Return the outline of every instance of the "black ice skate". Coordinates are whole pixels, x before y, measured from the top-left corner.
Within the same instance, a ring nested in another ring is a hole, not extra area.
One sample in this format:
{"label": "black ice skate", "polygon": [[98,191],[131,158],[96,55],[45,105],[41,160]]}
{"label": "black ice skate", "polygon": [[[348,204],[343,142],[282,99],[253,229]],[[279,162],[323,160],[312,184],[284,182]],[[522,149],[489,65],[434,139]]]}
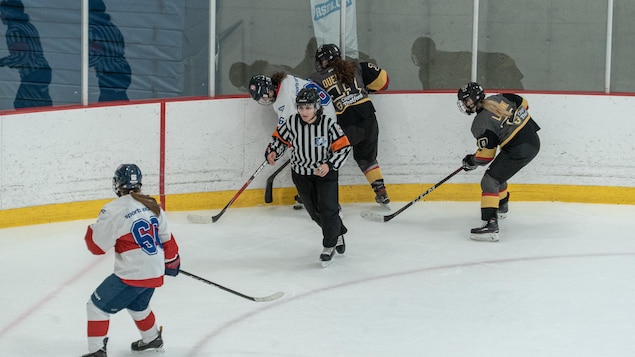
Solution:
{"label": "black ice skate", "polygon": [[325,247],[322,252],[320,256],[320,260],[323,267],[325,267],[329,266],[332,261],[332,258],[335,252],[335,247]]}
{"label": "black ice skate", "polygon": [[507,195],[507,196],[499,202],[498,215],[498,219],[503,219],[507,217],[507,215],[509,208],[509,200],[510,196],[509,191]]}
{"label": "black ice skate", "polygon": [[108,341],[108,337],[105,337],[103,341],[103,347],[97,351],[92,353],[86,354],[85,354],[81,357],[107,357],[107,353],[106,350],[107,350],[106,346]]}
{"label": "black ice skate", "polygon": [[374,191],[376,195],[375,199],[377,203],[384,207],[389,209],[388,205],[390,202],[385,186],[382,182],[378,184],[373,184],[372,186]]}
{"label": "black ice skate", "polygon": [[297,195],[293,198],[295,199],[295,204],[294,202],[293,209],[296,210],[300,210],[304,208],[304,205],[299,195]]}
{"label": "black ice skate", "polygon": [[146,343],[141,339],[132,343],[131,346],[131,350],[135,352],[148,351],[163,351],[162,326],[159,329],[159,334],[155,339],[148,343]]}
{"label": "black ice skate", "polygon": [[471,229],[471,234],[470,239],[478,241],[496,242],[500,240],[498,235],[499,231],[497,220],[497,218],[492,218],[488,221],[485,221],[482,227],[476,228]]}
{"label": "black ice skate", "polygon": [[337,243],[335,247],[335,249],[338,254],[342,254],[345,253],[346,247],[344,237],[345,236],[341,235],[338,238]]}

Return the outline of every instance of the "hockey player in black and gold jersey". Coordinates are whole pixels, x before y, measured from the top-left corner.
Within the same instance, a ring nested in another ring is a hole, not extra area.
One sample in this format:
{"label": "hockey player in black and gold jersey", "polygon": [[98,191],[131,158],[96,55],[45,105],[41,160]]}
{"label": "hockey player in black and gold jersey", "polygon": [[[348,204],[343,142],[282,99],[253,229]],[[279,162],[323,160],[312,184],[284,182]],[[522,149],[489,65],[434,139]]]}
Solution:
{"label": "hockey player in black and gold jersey", "polygon": [[322,243],[324,249],[320,256],[323,266],[329,265],[336,250],[341,255],[345,250],[344,234],[348,232],[339,215],[338,170],[345,162],[351,150],[349,140],[334,118],[324,115],[317,88],[301,88],[295,100],[298,112],[281,121],[272,135],[273,139],[266,149],[265,156],[271,166],[289,148],[293,148],[291,156],[292,179],[308,213],[315,222],[321,227],[323,236]]}
{"label": "hockey player in black and gold jersey", "polygon": [[[498,217],[504,218],[507,213],[509,197],[507,190],[507,181],[531,161],[538,154],[540,147],[540,140],[536,132],[541,129],[528,113],[528,104],[526,99],[518,95],[510,93],[498,94],[486,97],[482,86],[474,82],[470,82],[459,88],[457,105],[461,111],[468,115],[476,113],[470,129],[477,142],[477,149],[475,153],[467,155],[463,160],[463,168],[468,171],[474,169],[481,165],[489,165],[481,181],[482,196],[481,201],[481,218],[484,222],[482,227],[471,229],[471,239],[482,241],[499,241]],[[495,154],[500,146],[499,155]]]}
{"label": "hockey player in black and gold jersey", "polygon": [[379,130],[374,107],[367,93],[385,89],[388,85],[388,79],[387,72],[370,62],[360,62],[352,60],[342,60],[339,48],[333,44],[324,44],[318,48],[315,55],[317,71],[309,77],[328,92],[334,104],[338,122],[348,137],[353,147],[353,156],[359,167],[374,190],[376,202],[383,206],[387,206],[390,201],[385,187],[382,173],[377,159]]}

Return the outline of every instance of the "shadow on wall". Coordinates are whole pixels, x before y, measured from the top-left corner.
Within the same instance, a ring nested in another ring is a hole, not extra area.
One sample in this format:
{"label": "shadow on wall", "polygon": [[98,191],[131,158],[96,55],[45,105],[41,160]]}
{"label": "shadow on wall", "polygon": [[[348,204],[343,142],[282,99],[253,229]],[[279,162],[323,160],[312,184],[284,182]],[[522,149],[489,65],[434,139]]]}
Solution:
{"label": "shadow on wall", "polygon": [[[414,64],[419,67],[419,77],[423,89],[456,89],[463,85],[471,80],[471,68],[472,56],[471,52],[465,51],[454,52],[437,50],[435,42],[430,37],[419,37],[413,42],[411,57]],[[521,81],[524,76],[517,67],[514,59],[504,53],[478,51],[477,82],[490,89],[524,89]]]}
{"label": "shadow on wall", "polygon": [[[309,39],[305,48],[304,57],[301,62],[294,66],[276,64],[272,64],[264,60],[256,60],[250,65],[243,62],[236,62],[231,65],[229,71],[229,77],[232,84],[242,92],[248,92],[248,84],[250,79],[256,75],[264,75],[269,77],[278,72],[283,72],[300,78],[307,79],[316,70],[315,63],[315,56],[317,49],[317,42],[315,36]],[[370,58],[367,54],[359,51],[359,60],[367,62],[377,63],[375,59]]]}
{"label": "shadow on wall", "polygon": [[100,91],[99,102],[124,100],[128,100],[127,91],[131,83],[131,68],[125,56],[125,43],[123,35],[117,26],[112,23],[110,15],[106,13],[106,6],[102,0],[90,0],[89,5],[89,66],[94,68],[98,81]]}
{"label": "shadow on wall", "polygon": [[15,109],[44,106],[52,106],[52,100],[49,94],[49,87],[52,77],[52,70],[44,55],[39,33],[35,27],[30,21],[29,15],[24,12],[24,6],[20,0],[3,0],[0,4],[0,18],[7,27],[6,40],[9,55],[0,59],[0,67],[16,68],[19,72],[20,78],[20,84],[13,103]]}

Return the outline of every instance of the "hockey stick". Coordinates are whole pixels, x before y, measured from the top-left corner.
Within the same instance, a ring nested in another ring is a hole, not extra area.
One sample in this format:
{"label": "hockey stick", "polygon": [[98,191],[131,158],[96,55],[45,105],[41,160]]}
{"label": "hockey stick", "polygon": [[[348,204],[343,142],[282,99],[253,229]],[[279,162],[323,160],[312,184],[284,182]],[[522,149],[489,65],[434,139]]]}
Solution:
{"label": "hockey stick", "polygon": [[383,215],[376,213],[368,211],[362,211],[361,216],[366,219],[377,222],[387,222],[389,221],[423,198],[425,196],[433,191],[445,182],[460,172],[464,170],[464,168],[460,167],[449,175],[423,193],[413,200],[395,212],[391,214],[387,215]]}
{"label": "hockey stick", "polygon": [[264,168],[268,163],[266,159],[251,176],[237,192],[233,197],[221,211],[216,215],[211,217],[191,214],[187,215],[187,220],[191,223],[197,223],[201,224],[213,222],[216,222],[240,195],[254,179]]}
{"label": "hockey stick", "polygon": [[196,275],[180,269],[180,273],[198,280],[210,285],[212,285],[233,294],[246,299],[257,302],[265,302],[272,301],[278,299],[284,295],[284,293],[280,291],[268,296],[262,297],[252,297],[228,288],[223,286]]}
{"label": "hockey stick", "polygon": [[289,165],[290,161],[290,159],[283,164],[273,173],[267,178],[264,199],[266,203],[270,203],[273,202],[272,192],[273,188],[273,182],[275,178],[285,167]]}

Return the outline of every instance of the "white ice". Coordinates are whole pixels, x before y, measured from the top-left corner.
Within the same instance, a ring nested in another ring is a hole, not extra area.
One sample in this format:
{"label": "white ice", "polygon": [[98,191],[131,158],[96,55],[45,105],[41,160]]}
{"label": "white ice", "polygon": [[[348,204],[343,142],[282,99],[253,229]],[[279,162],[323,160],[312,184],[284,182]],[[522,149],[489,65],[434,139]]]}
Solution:
{"label": "white ice", "polygon": [[[388,223],[369,222],[359,217],[362,210],[384,211],[370,203],[344,205],[344,221],[348,228],[346,254],[337,255],[329,268],[320,267],[321,234],[305,211],[295,211],[289,206],[267,206],[251,208],[230,208],[218,222],[204,225],[187,224],[187,213],[215,215],[219,211],[169,212],[172,228],[181,248],[182,269],[251,296],[265,296],[282,290],[285,296],[273,302],[252,302],[186,276],[166,277],[166,284],[157,290],[151,303],[159,324],[164,326],[165,356],[183,357],[322,356],[370,357],[375,356],[533,356],[635,356],[635,206],[533,202],[511,202],[509,218],[501,221],[500,243],[471,242],[468,229],[480,225],[478,202],[419,202]],[[113,255],[93,256],[86,249],[82,238],[89,220],[0,229],[0,306],[0,356],[79,356],[87,352],[85,304],[94,288],[112,271]],[[132,356],[128,346],[140,336],[126,311],[112,316],[109,334],[108,356]],[[392,202],[393,210],[405,203]]]}

